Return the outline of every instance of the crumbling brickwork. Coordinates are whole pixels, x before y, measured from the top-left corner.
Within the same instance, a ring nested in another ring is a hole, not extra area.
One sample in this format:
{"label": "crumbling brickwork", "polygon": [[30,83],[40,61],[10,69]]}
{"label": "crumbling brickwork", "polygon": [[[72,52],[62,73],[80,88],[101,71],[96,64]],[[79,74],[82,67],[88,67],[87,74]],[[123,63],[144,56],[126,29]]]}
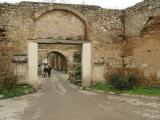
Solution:
{"label": "crumbling brickwork", "polygon": [[11,73],[11,63],[10,59],[11,61],[12,50],[12,46],[10,42],[8,40],[6,36],[6,32],[5,27],[2,22],[4,21],[0,20],[0,79],[2,79],[7,75]]}
{"label": "crumbling brickwork", "polygon": [[[124,10],[115,10],[105,9],[98,6],[81,5],[61,4],[42,3],[34,2],[22,2],[18,4],[10,4],[6,3],[0,4],[0,41],[5,32],[5,37],[9,42],[9,46],[11,45],[13,49],[11,56],[15,54],[23,54],[27,55],[27,49],[28,41],[43,39],[62,40],[75,40],[79,41],[84,40],[90,41],[92,45],[92,82],[105,81],[104,76],[105,70],[110,70],[106,68],[126,67],[143,69],[142,70],[144,73],[144,79],[148,76],[155,74],[156,82],[152,83],[152,80],[149,80],[148,84],[153,86],[158,83],[160,85],[157,81],[160,77],[160,67],[159,63],[160,57],[159,52],[159,30],[160,26],[159,22],[160,12],[160,0],[145,0],[145,1]],[[3,27],[5,29],[3,32]]]}
{"label": "crumbling brickwork", "polygon": [[132,56],[133,61],[135,61],[132,65],[132,66],[140,69],[144,78],[141,83],[144,85],[155,86],[160,86],[159,73],[160,68],[159,63],[160,61],[159,56],[160,56],[158,51],[160,50],[159,46],[160,46],[159,40],[160,36],[159,33],[160,31],[159,26],[160,28],[159,20],[160,8],[159,10],[160,5],[160,1],[158,0],[144,0],[146,1],[140,3],[133,7],[126,9],[125,14],[126,12],[125,29],[125,34],[128,42],[127,43],[124,48],[125,48],[127,52],[126,51],[127,56]]}

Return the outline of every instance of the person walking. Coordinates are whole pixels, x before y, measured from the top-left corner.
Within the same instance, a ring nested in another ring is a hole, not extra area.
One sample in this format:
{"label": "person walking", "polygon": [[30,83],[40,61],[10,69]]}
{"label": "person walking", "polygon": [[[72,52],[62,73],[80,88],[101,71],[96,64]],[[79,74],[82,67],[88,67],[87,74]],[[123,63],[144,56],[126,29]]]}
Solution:
{"label": "person walking", "polygon": [[48,72],[48,67],[46,65],[44,68],[44,77],[46,77]]}
{"label": "person walking", "polygon": [[50,65],[48,67],[48,77],[51,77],[51,69],[52,69]]}
{"label": "person walking", "polygon": [[42,77],[45,77],[44,67],[45,69],[45,67],[42,63],[41,68],[41,73]]}

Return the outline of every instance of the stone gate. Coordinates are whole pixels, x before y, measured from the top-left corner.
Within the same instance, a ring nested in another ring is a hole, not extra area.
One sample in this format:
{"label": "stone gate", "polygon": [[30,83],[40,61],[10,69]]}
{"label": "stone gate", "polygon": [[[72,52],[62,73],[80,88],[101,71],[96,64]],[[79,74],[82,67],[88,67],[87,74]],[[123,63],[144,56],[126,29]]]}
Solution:
{"label": "stone gate", "polygon": [[[141,70],[144,80],[140,83],[143,85],[156,86],[160,86],[160,53],[159,55],[160,45],[159,40],[160,24],[159,20],[160,16],[160,0],[144,0],[143,2],[139,3],[132,7],[122,10],[115,10],[105,9],[98,6],[84,5],[58,4],[31,2],[23,2],[16,4],[0,3],[0,38],[1,46],[6,49],[8,54],[3,54],[4,50],[0,48],[1,58],[6,58],[8,60],[0,59],[2,64],[5,60],[9,69],[19,75],[22,75],[24,81],[34,81],[37,76],[37,62],[41,57],[37,57],[39,52],[43,50],[38,46],[44,44],[44,49],[48,49],[49,52],[54,51],[64,51],[70,56],[76,48],[68,49],[62,46],[62,44],[72,45],[74,44],[79,45],[83,49],[82,54],[83,59],[87,63],[82,63],[83,71],[83,79],[88,79],[87,73],[88,75],[90,72],[89,82],[84,83],[86,86],[95,82],[105,82],[104,74],[110,70],[109,68],[120,68],[124,66],[127,68],[136,68]],[[31,65],[35,65],[35,70],[30,70]]]}

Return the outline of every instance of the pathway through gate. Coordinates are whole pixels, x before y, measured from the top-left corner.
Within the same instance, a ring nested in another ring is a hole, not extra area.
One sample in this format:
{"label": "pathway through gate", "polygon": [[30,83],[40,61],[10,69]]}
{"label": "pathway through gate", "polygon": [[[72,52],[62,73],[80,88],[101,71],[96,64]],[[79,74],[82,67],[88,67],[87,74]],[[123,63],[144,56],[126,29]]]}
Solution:
{"label": "pathway through gate", "polygon": [[52,77],[50,78],[45,78],[42,82],[42,89],[43,90],[39,91],[39,97],[30,97],[28,100],[30,101],[31,105],[24,113],[25,114],[21,115],[21,119],[19,120],[159,120],[160,118],[159,111],[160,113],[160,102],[155,102],[155,100],[140,98],[123,96],[109,95],[104,95],[104,94],[85,91],[79,89],[75,86],[71,84],[67,80],[67,75],[59,72],[53,71],[52,73]]}

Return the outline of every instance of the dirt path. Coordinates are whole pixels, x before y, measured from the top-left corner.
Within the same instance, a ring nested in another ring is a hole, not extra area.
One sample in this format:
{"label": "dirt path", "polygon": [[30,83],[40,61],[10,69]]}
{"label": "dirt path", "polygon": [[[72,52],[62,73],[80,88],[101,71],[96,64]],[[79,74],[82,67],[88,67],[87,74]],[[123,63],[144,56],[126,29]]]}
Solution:
{"label": "dirt path", "polygon": [[[132,97],[124,96],[110,95],[85,91],[79,89],[75,86],[69,83],[66,79],[66,75],[58,72],[54,72],[53,77],[44,79],[42,85],[42,89],[37,93],[20,98],[14,101],[18,101],[17,109],[20,108],[22,109],[14,112],[16,113],[9,116],[15,119],[8,119],[6,116],[6,119],[2,119],[1,114],[3,111],[7,111],[7,107],[5,110],[1,110],[5,105],[0,108],[0,120],[160,120],[160,98],[152,98],[154,99],[143,97]],[[0,106],[2,102],[6,103],[4,101],[0,101]],[[24,104],[26,105],[24,108]],[[8,108],[12,106],[8,106]]]}

